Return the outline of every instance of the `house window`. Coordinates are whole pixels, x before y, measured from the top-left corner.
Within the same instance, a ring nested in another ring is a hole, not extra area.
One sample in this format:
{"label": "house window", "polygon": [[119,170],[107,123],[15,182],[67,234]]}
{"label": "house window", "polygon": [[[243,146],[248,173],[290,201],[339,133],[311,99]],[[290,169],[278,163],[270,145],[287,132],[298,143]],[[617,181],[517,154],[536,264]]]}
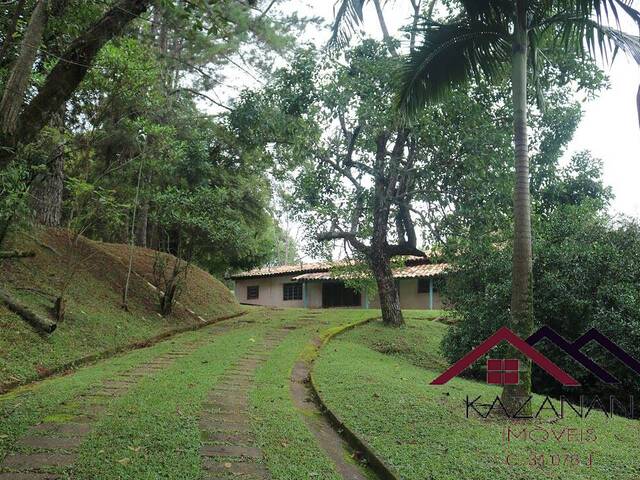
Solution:
{"label": "house window", "polygon": [[288,283],[283,285],[283,301],[296,300],[302,300],[302,284],[298,283]]}
{"label": "house window", "polygon": [[430,289],[429,288],[429,279],[425,278],[422,278],[418,279],[418,288],[417,292],[420,293],[429,293]]}
{"label": "house window", "polygon": [[255,285],[257,286],[248,286],[247,289],[247,299],[250,300],[258,299],[259,297],[259,286]]}

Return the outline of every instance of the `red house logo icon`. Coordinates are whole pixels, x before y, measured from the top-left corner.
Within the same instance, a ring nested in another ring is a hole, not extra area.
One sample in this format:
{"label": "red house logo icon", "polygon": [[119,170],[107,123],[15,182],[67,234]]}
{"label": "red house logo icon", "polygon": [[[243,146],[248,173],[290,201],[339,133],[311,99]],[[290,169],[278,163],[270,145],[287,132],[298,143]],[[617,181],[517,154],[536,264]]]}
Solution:
{"label": "red house logo icon", "polygon": [[486,367],[486,380],[488,384],[501,385],[517,385],[519,382],[519,359],[488,359]]}
{"label": "red house logo icon", "polygon": [[[506,341],[543,369],[564,386],[580,386],[579,382],[553,362],[519,337],[507,327],[502,327],[478,346],[458,361],[442,374],[430,383],[434,385],[442,385],[458,375],[464,370],[500,343]],[[488,359],[487,364],[487,383],[503,385],[517,384],[519,380],[519,361],[515,359]]]}

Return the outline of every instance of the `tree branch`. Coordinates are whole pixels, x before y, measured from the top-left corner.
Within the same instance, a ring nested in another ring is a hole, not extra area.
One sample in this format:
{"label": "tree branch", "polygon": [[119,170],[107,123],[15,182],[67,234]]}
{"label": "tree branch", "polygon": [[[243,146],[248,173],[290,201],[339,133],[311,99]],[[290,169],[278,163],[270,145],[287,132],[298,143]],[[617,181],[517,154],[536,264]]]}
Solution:
{"label": "tree branch", "polygon": [[342,230],[335,228],[331,230],[326,232],[322,232],[316,235],[316,239],[319,241],[326,241],[340,239],[346,240],[352,245],[354,249],[366,254],[369,250],[368,246],[356,238],[355,233],[350,232],[346,232]]}
{"label": "tree branch", "polygon": [[182,87],[175,89],[171,92],[172,95],[178,93],[183,92],[187,92],[192,94],[198,96],[202,97],[208,100],[212,103],[216,105],[229,111],[233,111],[233,109],[215,100],[209,96],[203,93],[191,88]]}
{"label": "tree branch", "polygon": [[390,256],[388,257],[409,255],[421,257],[427,257],[426,253],[419,249],[414,246],[406,245],[408,244],[401,245],[397,244],[393,245],[386,244],[385,247],[385,252]]}
{"label": "tree branch", "polygon": [[[12,136],[3,138],[3,143],[13,148],[19,143],[27,144],[32,142],[43,128],[49,121],[52,114],[60,110],[61,106],[68,100],[86,75],[102,46],[116,36],[120,35],[129,22],[144,12],[152,0],[120,0],[93,25],[74,40],[48,75],[41,89],[19,116],[17,134]],[[12,154],[7,155],[4,149],[0,153],[0,169],[5,168],[11,159]]]}

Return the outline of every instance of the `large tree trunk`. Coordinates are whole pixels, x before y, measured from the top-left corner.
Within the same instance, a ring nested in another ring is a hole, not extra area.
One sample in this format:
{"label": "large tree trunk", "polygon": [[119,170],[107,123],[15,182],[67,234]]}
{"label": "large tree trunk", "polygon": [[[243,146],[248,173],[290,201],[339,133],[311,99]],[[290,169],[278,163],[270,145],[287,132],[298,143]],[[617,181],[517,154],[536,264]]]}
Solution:
{"label": "large tree trunk", "polygon": [[52,114],[58,111],[71,96],[85,76],[103,45],[116,36],[120,35],[129,22],[137,17],[147,9],[152,0],[120,0],[93,25],[72,42],[62,56],[64,60],[59,60],[46,78],[44,84],[38,93],[22,112],[19,117],[17,123],[16,135],[4,135],[0,143],[7,148],[0,149],[0,169],[4,169],[13,158],[12,151],[18,143],[26,144],[31,143],[42,129],[50,120]]}
{"label": "large tree trunk", "polygon": [[[64,145],[59,145],[52,160],[48,163],[48,172],[35,178],[30,190],[31,203],[34,210],[36,221],[43,225],[51,227],[60,227],[62,218],[62,209],[64,178]],[[52,125],[64,131],[64,108],[62,111],[53,118]]]}
{"label": "large tree trunk", "polygon": [[47,0],[37,0],[22,41],[18,57],[13,65],[0,102],[0,126],[4,135],[13,135],[17,128],[18,119],[26,91],[30,82],[32,69],[38,50],[40,46],[47,21]]}
{"label": "large tree trunk", "polygon": [[64,157],[60,151],[49,165],[49,170],[42,179],[36,180],[31,189],[31,197],[36,219],[37,222],[45,226],[54,227],[58,227],[61,225],[62,213],[62,203],[64,180]]}
{"label": "large tree trunk", "polygon": [[400,307],[399,292],[392,271],[390,264],[390,259],[382,252],[373,252],[372,256],[369,260],[377,285],[382,316],[384,324],[388,326],[398,327],[404,325],[403,315]]}
{"label": "large tree trunk", "polygon": [[4,39],[0,48],[0,67],[10,63],[11,63],[7,56],[14,43],[14,37],[17,30],[18,21],[23,13],[25,4],[25,0],[18,0],[15,6],[11,21],[7,30],[4,34]]}
{"label": "large tree trunk", "polygon": [[[526,0],[516,0],[518,18],[517,18],[514,35],[512,66],[512,77],[514,120],[515,163],[514,216],[514,236],[512,277],[511,328],[522,338],[527,338],[533,331],[532,262],[531,212],[527,126],[527,52],[528,48]],[[518,385],[505,386],[502,394],[505,407],[511,411],[515,408],[519,408],[523,397],[528,397],[531,392],[531,362],[521,352],[513,350],[513,354],[521,363],[520,381]]]}

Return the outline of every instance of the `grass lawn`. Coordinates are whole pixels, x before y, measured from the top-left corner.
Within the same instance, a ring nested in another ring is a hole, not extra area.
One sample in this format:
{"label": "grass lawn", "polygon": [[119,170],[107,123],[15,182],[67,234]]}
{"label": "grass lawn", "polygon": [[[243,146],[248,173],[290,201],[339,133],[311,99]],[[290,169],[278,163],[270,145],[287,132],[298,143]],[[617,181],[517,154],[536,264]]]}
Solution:
{"label": "grass lawn", "polygon": [[77,467],[73,473],[73,478],[86,478],[107,480],[126,479],[196,479],[201,475],[200,436],[198,425],[198,415],[208,392],[215,386],[221,374],[262,335],[263,329],[258,326],[234,331],[216,339],[187,357],[179,360],[159,374],[143,380],[130,392],[110,405],[110,415],[104,416],[86,443],[82,446]]}
{"label": "grass lawn", "polygon": [[329,328],[354,322],[361,319],[372,317],[380,313],[373,310],[334,309],[324,311],[313,320],[302,323],[298,329],[289,334],[282,344],[274,350],[266,364],[257,372],[255,388],[251,395],[251,402],[254,409],[254,421],[260,445],[265,453],[267,464],[273,478],[280,480],[320,479],[325,480],[341,480],[331,461],[318,446],[312,433],[308,431],[305,422],[291,402],[289,387],[292,366],[304,352],[310,339]]}
{"label": "grass lawn", "polygon": [[[640,476],[640,459],[637,454],[640,440],[640,423],[620,418],[607,419],[601,412],[594,412],[587,419],[567,418],[556,422],[548,418],[536,421],[511,424],[505,420],[487,420],[465,417],[465,397],[481,395],[490,402],[500,393],[499,389],[485,384],[456,378],[442,387],[429,386],[429,382],[444,370],[445,362],[438,353],[438,345],[447,327],[443,324],[408,315],[408,327],[398,330],[385,328],[378,322],[359,327],[336,338],[325,347],[315,365],[314,378],[327,404],[354,431],[366,441],[406,480],[442,479],[608,479],[637,480]],[[542,439],[543,431],[555,433],[562,440],[550,439],[546,441],[517,439],[508,443],[503,440],[503,429],[510,426],[518,433],[524,428],[538,428],[535,439]],[[573,429],[570,442],[565,429]],[[534,405],[539,406],[543,399],[536,397]],[[532,456],[538,465],[529,466]],[[539,466],[543,455],[546,465]],[[590,455],[592,460],[591,466],[586,465]]]}
{"label": "grass lawn", "polygon": [[[312,320],[299,320],[307,314],[305,310],[281,310],[250,308],[248,314],[232,322],[239,327],[215,336],[187,356],[181,357],[168,367],[143,378],[124,394],[106,401],[106,411],[97,419],[92,432],[80,445],[74,468],[60,472],[75,479],[129,480],[166,478],[192,480],[203,478],[202,461],[199,451],[201,444],[198,417],[208,393],[215,389],[223,372],[263,337],[268,330],[287,325],[297,326],[269,356],[256,372],[255,381],[250,391],[251,423],[272,479],[287,480],[312,479],[339,480],[332,463],[307,429],[304,419],[292,403],[289,394],[289,382],[292,366],[304,351],[312,338],[326,329],[376,315],[376,311],[356,310],[325,310]],[[181,346],[208,335],[208,327],[198,331],[185,333],[149,348],[135,351],[79,369],[71,375],[51,378],[0,397],[0,460],[9,452],[30,452],[28,448],[15,446],[16,440],[25,434],[30,426],[43,422],[69,421],[78,408],[78,396],[120,372],[146,362],[170,350],[180,350]]]}
{"label": "grass lawn", "polygon": [[77,396],[120,372],[127,370],[133,366],[147,361],[171,349],[176,345],[190,340],[198,332],[190,332],[179,336],[170,341],[163,342],[151,348],[133,351],[125,355],[118,356],[78,370],[71,375],[55,377],[23,387],[17,389],[8,394],[0,396],[0,459],[4,456],[18,437],[24,433],[28,427],[43,421],[53,421],[57,418],[64,419],[65,405],[71,403]]}

